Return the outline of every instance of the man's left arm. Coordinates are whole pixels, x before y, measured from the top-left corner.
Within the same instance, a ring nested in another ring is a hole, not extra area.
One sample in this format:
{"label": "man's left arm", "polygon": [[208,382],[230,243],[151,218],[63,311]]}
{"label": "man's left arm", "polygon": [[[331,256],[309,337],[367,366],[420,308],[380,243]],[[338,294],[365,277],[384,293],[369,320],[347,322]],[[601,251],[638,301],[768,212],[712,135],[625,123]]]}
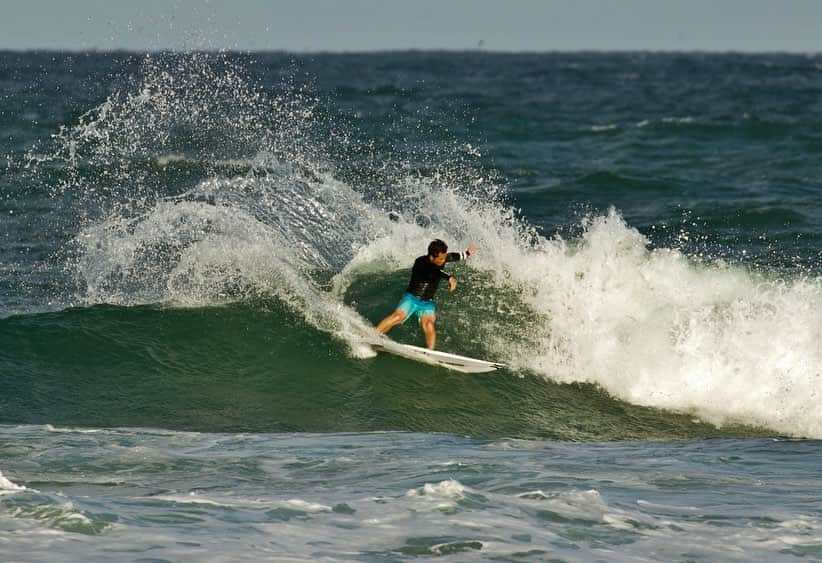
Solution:
{"label": "man's left arm", "polygon": [[[447,253],[446,262],[463,260],[472,255],[476,250],[476,245],[472,242],[466,250],[462,252]],[[447,277],[450,291],[453,293],[457,286],[457,282],[455,278],[449,274],[445,273]]]}

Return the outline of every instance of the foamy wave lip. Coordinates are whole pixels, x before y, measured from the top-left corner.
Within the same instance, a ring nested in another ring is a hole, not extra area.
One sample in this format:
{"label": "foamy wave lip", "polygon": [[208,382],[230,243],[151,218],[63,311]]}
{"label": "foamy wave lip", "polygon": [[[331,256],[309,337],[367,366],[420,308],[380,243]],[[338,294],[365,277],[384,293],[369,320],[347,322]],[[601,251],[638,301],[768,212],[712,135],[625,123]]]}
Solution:
{"label": "foamy wave lip", "polygon": [[46,524],[47,526],[67,532],[95,535],[108,531],[114,526],[111,522],[105,522],[95,521],[81,511],[77,510],[71,502],[59,504],[40,504],[32,506],[17,506],[11,511],[11,515],[18,518],[32,519]]}
{"label": "foamy wave lip", "polygon": [[160,155],[155,158],[157,165],[161,167],[166,167],[170,164],[181,162],[190,162],[194,160],[182,155],[172,154],[167,154],[165,155]]}
{"label": "foamy wave lip", "polygon": [[598,491],[594,489],[582,491],[572,491],[549,494],[539,490],[517,494],[518,498],[533,500],[542,500],[557,501],[569,506],[590,507],[602,508],[607,506]]}
{"label": "foamy wave lip", "polygon": [[572,491],[553,494],[547,494],[540,490],[519,494],[518,498],[528,501],[535,501],[540,506],[547,506],[550,510],[567,518],[580,519],[601,522],[617,529],[635,529],[635,523],[644,519],[638,514],[630,514],[625,511],[610,507],[597,490],[591,489],[582,491]]}
{"label": "foamy wave lip", "polygon": [[694,506],[680,506],[650,502],[639,498],[636,502],[639,507],[656,512],[664,512],[674,514],[691,513],[699,511],[699,508]]}
{"label": "foamy wave lip", "polygon": [[97,433],[101,432],[101,429],[89,429],[62,427],[56,427],[50,424],[46,424],[45,428],[48,432],[59,433],[73,433],[90,434]]}
{"label": "foamy wave lip", "polygon": [[681,117],[673,116],[663,117],[661,121],[664,123],[687,124],[692,123],[696,120],[692,117],[688,116]]}
{"label": "foamy wave lip", "polygon": [[457,480],[450,479],[437,483],[425,483],[421,488],[408,490],[405,496],[410,497],[425,497],[437,499],[460,499],[464,497],[466,488]]}
{"label": "foamy wave lip", "polygon": [[[298,505],[304,501],[288,501],[277,503],[267,499],[255,498],[240,498],[232,496],[214,495],[205,496],[199,492],[193,491],[187,493],[169,494],[144,497],[146,501],[153,502],[160,501],[175,504],[208,506],[218,508],[241,509],[259,510],[274,507],[284,507],[302,510],[308,512],[312,510],[300,509]],[[320,507],[315,512],[323,512],[324,505],[310,505],[314,507]]]}
{"label": "foamy wave lip", "polygon": [[229,503],[221,502],[197,495],[191,491],[188,496],[184,495],[161,495],[149,497],[152,502],[158,500],[178,504],[182,504],[205,505],[219,507],[233,507],[234,505]]}
{"label": "foamy wave lip", "polygon": [[540,489],[540,490],[531,491],[518,494],[517,497],[519,498],[533,500],[546,500],[552,497],[547,494]]}
{"label": "foamy wave lip", "polygon": [[[690,124],[696,121],[694,117],[688,116],[667,116],[660,119],[659,120],[660,123],[669,124]],[[639,128],[643,128],[648,126],[655,122],[655,120],[644,119],[634,125]]]}
{"label": "foamy wave lip", "polygon": [[331,512],[334,510],[331,507],[317,503],[310,502],[299,499],[290,499],[281,504],[283,507],[295,510],[297,510],[309,513],[316,513]]}
{"label": "foamy wave lip", "polygon": [[793,519],[784,521],[778,524],[780,528],[794,532],[800,532],[798,533],[815,531],[819,527],[819,523],[817,520],[805,517]]}
{"label": "foamy wave lip", "polygon": [[307,513],[327,513],[335,511],[332,507],[319,503],[298,499],[279,500],[236,498],[229,498],[218,496],[205,496],[193,491],[188,493],[170,494],[145,497],[146,500],[153,502],[160,501],[175,504],[209,506],[213,507],[257,510],[262,509],[287,509]]}
{"label": "foamy wave lip", "polygon": [[483,551],[486,547],[488,543],[477,540],[464,540],[462,541],[448,542],[431,546],[430,549],[431,553],[437,555],[450,555],[471,550],[476,551]]}
{"label": "foamy wave lip", "polygon": [[11,494],[27,490],[25,486],[15,484],[4,476],[2,472],[0,472],[0,496],[7,494]]}

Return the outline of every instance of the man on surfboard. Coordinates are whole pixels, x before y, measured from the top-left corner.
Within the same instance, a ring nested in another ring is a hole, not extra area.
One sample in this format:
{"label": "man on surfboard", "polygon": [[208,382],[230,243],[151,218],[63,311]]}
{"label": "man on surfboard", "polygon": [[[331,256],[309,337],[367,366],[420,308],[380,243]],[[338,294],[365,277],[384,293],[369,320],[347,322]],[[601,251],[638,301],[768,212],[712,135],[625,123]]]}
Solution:
{"label": "man on surfboard", "polygon": [[385,334],[394,327],[406,321],[409,317],[417,315],[425,337],[427,348],[434,349],[436,341],[436,333],[435,329],[436,315],[433,297],[438,287],[440,280],[447,279],[452,293],[457,287],[457,280],[442,269],[445,263],[464,259],[474,254],[476,247],[474,243],[470,244],[466,251],[448,253],[446,243],[441,240],[437,239],[428,244],[428,254],[417,258],[414,263],[408,288],[397,306],[395,311],[386,317],[377,325],[376,329],[380,334]]}

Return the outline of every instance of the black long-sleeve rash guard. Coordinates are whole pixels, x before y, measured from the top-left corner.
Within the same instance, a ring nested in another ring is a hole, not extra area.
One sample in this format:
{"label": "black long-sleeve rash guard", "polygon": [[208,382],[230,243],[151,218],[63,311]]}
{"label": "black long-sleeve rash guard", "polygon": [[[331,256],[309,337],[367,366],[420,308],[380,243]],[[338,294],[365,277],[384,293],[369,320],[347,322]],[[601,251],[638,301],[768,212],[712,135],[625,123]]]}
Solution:
{"label": "black long-sleeve rash guard", "polygon": [[[417,257],[413,265],[410,283],[406,291],[419,298],[425,300],[432,300],[433,297],[438,287],[440,280],[452,277],[440,267],[432,263],[427,255]],[[447,254],[446,262],[458,261],[467,257],[467,252],[452,252]]]}

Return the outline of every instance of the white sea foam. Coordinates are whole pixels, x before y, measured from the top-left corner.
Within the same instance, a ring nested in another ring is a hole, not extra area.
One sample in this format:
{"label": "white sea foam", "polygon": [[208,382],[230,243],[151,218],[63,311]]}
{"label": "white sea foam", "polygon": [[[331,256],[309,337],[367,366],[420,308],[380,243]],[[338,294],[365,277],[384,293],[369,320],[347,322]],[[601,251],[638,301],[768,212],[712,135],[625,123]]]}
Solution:
{"label": "white sea foam", "polygon": [[[256,296],[275,296],[314,326],[331,333],[364,335],[372,330],[359,315],[319,288],[310,275],[311,270],[333,267],[333,262],[350,253],[351,229],[359,233],[389,220],[383,214],[363,227],[357,224],[377,212],[356,204],[357,195],[344,185],[302,187],[304,192],[282,191],[270,180],[244,179],[224,180],[214,179],[201,184],[184,198],[158,202],[147,214],[134,218],[114,217],[87,228],[75,239],[80,251],[73,269],[82,280],[85,291],[83,299],[89,303],[112,303],[124,305],[156,303],[187,307],[210,305],[241,300]],[[374,353],[351,341],[358,356],[366,357]],[[345,204],[324,201],[345,198]],[[217,197],[217,203],[201,201]],[[350,246],[338,249],[337,243]]]}
{"label": "white sea foam", "polygon": [[2,472],[0,472],[0,496],[8,494],[22,491],[27,490],[25,486],[15,484],[4,476]]}
{"label": "white sea foam", "polygon": [[589,381],[600,385],[616,396],[632,402],[682,411],[691,411],[716,424],[741,421],[796,435],[822,436],[822,414],[815,406],[822,361],[818,342],[822,332],[822,287],[817,279],[782,280],[768,279],[742,268],[718,263],[696,263],[675,250],[648,251],[646,239],[614,213],[592,220],[580,241],[555,240],[529,258],[535,265],[514,269],[520,281],[532,290],[528,295],[532,307],[541,314],[545,322],[532,333],[542,354],[533,354],[533,342],[518,355],[521,366],[563,381]]}

